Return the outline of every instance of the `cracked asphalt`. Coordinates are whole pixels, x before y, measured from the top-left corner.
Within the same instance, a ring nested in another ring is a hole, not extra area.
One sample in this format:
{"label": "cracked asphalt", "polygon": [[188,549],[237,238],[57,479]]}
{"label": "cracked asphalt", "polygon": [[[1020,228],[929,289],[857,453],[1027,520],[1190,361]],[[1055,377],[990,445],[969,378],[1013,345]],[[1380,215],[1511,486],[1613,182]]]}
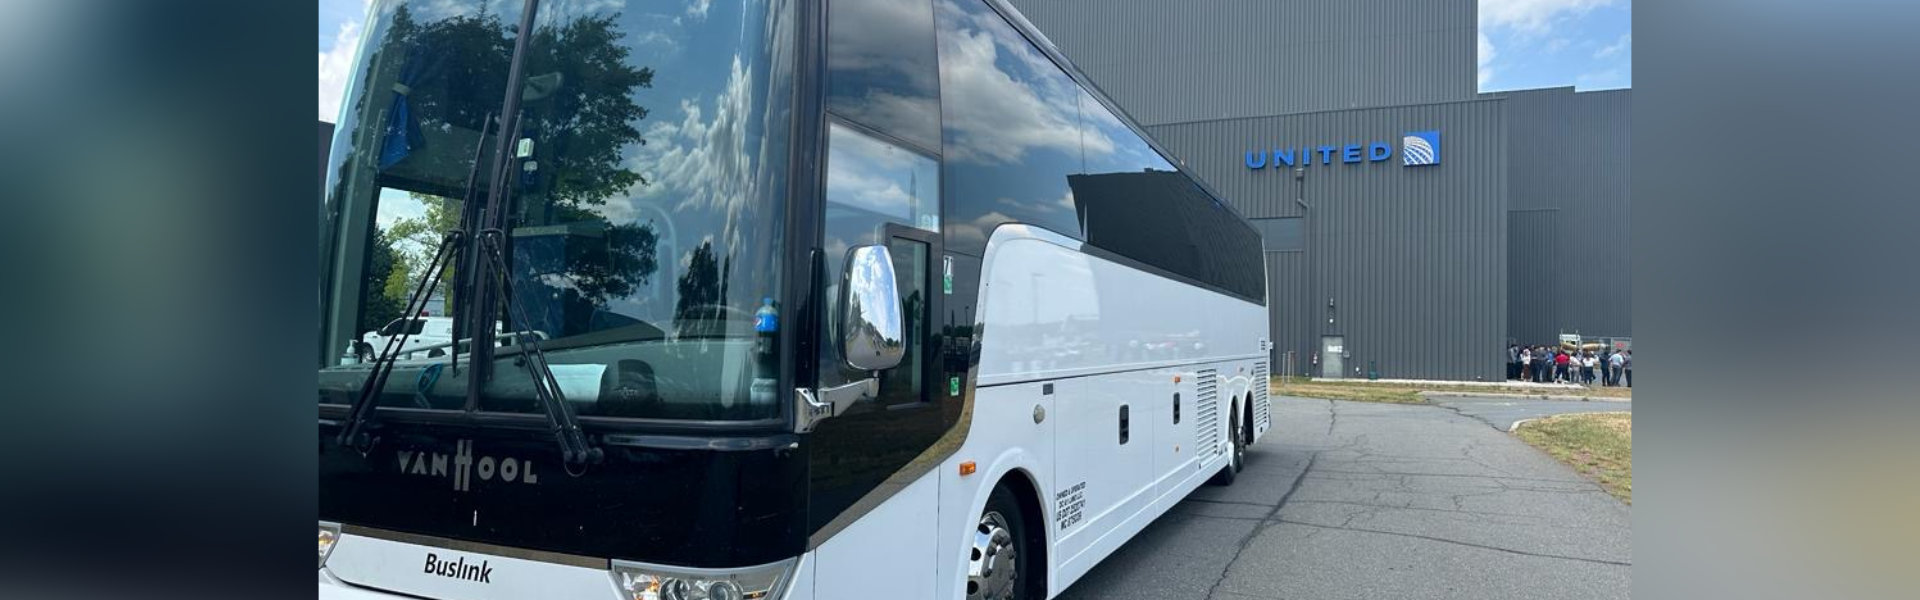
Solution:
{"label": "cracked asphalt", "polygon": [[1059,596],[1068,599],[1144,599],[1547,598],[1627,598],[1631,591],[1631,527],[1628,507],[1561,464],[1478,418],[1441,406],[1358,403],[1275,396],[1273,430],[1248,452],[1248,466],[1233,487],[1202,487]]}
{"label": "cracked asphalt", "polygon": [[1579,412],[1631,412],[1631,402],[1606,400],[1598,401],[1578,401],[1486,396],[1434,396],[1427,399],[1433,404],[1481,421],[1501,431],[1513,431],[1515,425],[1523,421],[1554,415]]}

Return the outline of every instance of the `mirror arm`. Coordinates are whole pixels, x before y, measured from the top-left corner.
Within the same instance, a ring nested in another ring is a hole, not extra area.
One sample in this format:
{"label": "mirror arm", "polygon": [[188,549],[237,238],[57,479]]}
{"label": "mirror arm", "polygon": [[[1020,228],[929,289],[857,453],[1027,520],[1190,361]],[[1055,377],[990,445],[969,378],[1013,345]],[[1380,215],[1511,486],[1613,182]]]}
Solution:
{"label": "mirror arm", "polygon": [[870,377],[861,380],[834,387],[822,388],[817,391],[807,388],[795,388],[795,433],[809,433],[819,422],[842,414],[857,402],[878,397],[879,381],[877,377]]}

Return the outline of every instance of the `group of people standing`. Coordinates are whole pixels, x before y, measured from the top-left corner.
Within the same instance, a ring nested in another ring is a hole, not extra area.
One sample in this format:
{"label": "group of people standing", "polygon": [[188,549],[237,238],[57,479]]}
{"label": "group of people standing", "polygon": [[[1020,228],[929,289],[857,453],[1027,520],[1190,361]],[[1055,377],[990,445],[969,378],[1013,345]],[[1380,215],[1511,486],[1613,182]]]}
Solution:
{"label": "group of people standing", "polygon": [[1508,379],[1544,383],[1575,383],[1585,385],[1621,386],[1632,387],[1632,356],[1630,350],[1615,352],[1609,348],[1597,352],[1574,350],[1544,346],[1523,346],[1511,343],[1508,348]]}

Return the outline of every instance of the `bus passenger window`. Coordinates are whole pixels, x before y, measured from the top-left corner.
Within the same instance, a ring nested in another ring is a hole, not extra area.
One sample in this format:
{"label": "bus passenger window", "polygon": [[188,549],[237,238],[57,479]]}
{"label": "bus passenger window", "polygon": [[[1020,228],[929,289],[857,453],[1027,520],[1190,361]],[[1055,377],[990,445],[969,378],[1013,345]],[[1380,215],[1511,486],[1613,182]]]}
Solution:
{"label": "bus passenger window", "polygon": [[[832,123],[829,130],[828,171],[826,192],[830,236],[838,232],[835,226],[845,221],[860,220],[867,226],[858,231],[871,237],[870,225],[883,221],[897,222],[930,231],[939,231],[939,163],[934,159],[860,132],[848,125]],[[878,243],[874,238],[862,243]]]}
{"label": "bus passenger window", "polygon": [[938,151],[940,144],[939,78],[935,46],[933,6],[931,0],[832,0],[828,3],[827,107],[830,112],[926,150]]}

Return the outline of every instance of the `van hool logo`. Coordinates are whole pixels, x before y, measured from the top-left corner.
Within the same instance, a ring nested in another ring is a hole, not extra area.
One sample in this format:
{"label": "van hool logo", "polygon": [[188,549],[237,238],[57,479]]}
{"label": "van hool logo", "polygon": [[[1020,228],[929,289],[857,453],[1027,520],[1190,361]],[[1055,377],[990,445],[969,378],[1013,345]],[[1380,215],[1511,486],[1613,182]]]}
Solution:
{"label": "van hool logo", "polygon": [[[1245,153],[1245,166],[1256,171],[1270,166],[1275,168],[1311,166],[1317,162],[1322,165],[1331,165],[1337,161],[1344,164],[1375,163],[1387,161],[1392,158],[1394,147],[1389,141],[1378,140],[1370,142],[1260,149],[1251,150]],[[1401,140],[1400,149],[1404,166],[1426,166],[1439,164],[1440,134],[1438,130],[1407,132]]]}
{"label": "van hool logo", "polygon": [[1439,163],[1440,155],[1440,131],[1429,131],[1409,132],[1403,137],[1402,144],[1403,165],[1408,166],[1420,166],[1435,165]]}
{"label": "van hool logo", "polygon": [[456,451],[451,457],[443,453],[396,451],[400,473],[433,477],[452,477],[454,489],[458,491],[470,491],[474,475],[482,481],[490,481],[496,478],[503,482],[512,483],[537,484],[539,480],[532,461],[509,457],[501,459],[490,456],[481,456],[476,460],[473,453],[473,444],[471,440],[459,440],[456,446]]}

